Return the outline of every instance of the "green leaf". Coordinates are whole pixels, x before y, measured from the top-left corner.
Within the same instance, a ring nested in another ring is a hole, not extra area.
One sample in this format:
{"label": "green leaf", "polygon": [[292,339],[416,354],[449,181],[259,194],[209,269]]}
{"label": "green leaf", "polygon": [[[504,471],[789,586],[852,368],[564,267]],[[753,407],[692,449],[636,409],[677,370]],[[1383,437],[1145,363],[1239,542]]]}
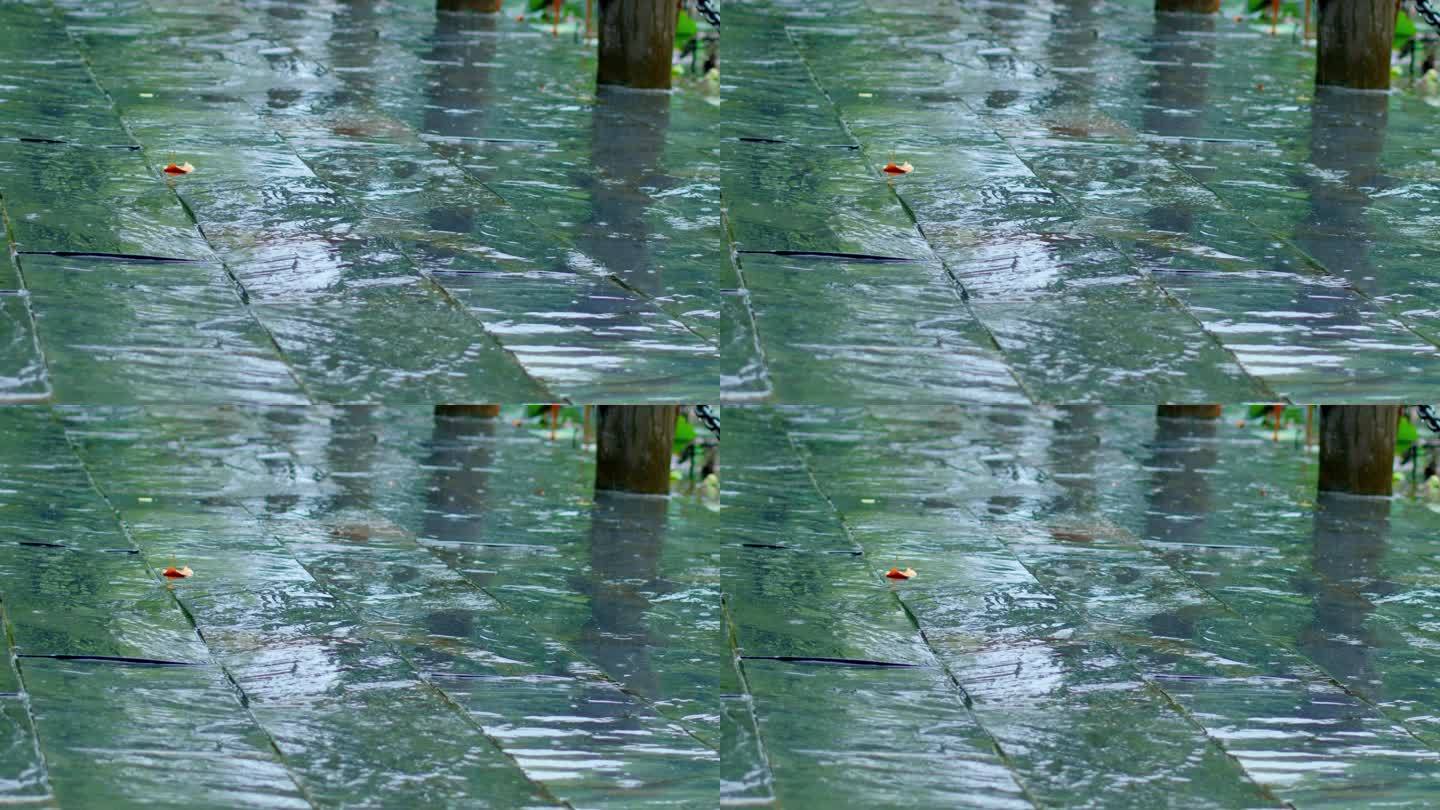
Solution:
{"label": "green leaf", "polygon": [[1396,445],[1396,455],[1402,455],[1418,438],[1418,432],[1414,424],[1407,417],[1402,416],[1397,430]]}
{"label": "green leaf", "polygon": [[1415,23],[1405,11],[1400,11],[1397,18],[1396,22],[1394,38],[1394,47],[1399,48],[1408,40],[1412,38],[1416,35],[1417,31]]}
{"label": "green leaf", "polygon": [[682,9],[679,14],[676,27],[675,36],[675,49],[682,49],[686,43],[698,34],[698,27],[696,21]]}
{"label": "green leaf", "polygon": [[677,454],[695,439],[696,433],[694,426],[690,423],[686,417],[682,414],[679,418],[676,428],[673,447],[673,452]]}

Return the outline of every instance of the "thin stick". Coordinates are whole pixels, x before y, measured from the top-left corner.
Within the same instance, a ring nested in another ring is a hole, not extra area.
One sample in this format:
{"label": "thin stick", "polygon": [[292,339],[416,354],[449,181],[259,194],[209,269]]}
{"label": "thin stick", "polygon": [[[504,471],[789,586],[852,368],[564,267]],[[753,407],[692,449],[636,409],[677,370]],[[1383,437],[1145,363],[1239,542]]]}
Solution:
{"label": "thin stick", "polygon": [[1310,26],[1312,0],[1305,0],[1304,13],[1304,24],[1302,42],[1308,44],[1311,34],[1311,24]]}
{"label": "thin stick", "polygon": [[554,0],[552,8],[552,36],[558,37],[558,25],[562,4],[562,0]]}
{"label": "thin stick", "polygon": [[[588,40],[591,35],[591,16],[592,0],[586,0],[585,15],[585,39]],[[1308,5],[1310,0],[1306,0]]]}
{"label": "thin stick", "polygon": [[1280,5],[1280,0],[1271,0],[1270,8],[1271,12],[1271,35],[1273,36],[1277,34],[1278,17],[1278,13]]}

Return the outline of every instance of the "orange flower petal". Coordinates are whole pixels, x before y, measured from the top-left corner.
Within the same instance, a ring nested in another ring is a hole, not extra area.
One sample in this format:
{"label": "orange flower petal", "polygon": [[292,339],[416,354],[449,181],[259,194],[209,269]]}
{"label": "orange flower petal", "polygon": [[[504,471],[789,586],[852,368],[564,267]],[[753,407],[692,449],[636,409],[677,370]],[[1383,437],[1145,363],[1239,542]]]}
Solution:
{"label": "orange flower petal", "polygon": [[187,578],[193,575],[191,567],[185,566],[178,568],[171,566],[162,571],[164,576],[170,578]]}
{"label": "orange flower petal", "polygon": [[896,165],[892,160],[881,170],[888,174],[907,174],[913,171],[913,166],[907,162]]}
{"label": "orange flower petal", "polygon": [[917,575],[913,568],[900,569],[892,567],[885,576],[892,579],[908,579]]}
{"label": "orange flower petal", "polygon": [[194,171],[194,167],[187,162],[178,165],[172,162],[163,169],[165,173],[174,175],[190,173]]}

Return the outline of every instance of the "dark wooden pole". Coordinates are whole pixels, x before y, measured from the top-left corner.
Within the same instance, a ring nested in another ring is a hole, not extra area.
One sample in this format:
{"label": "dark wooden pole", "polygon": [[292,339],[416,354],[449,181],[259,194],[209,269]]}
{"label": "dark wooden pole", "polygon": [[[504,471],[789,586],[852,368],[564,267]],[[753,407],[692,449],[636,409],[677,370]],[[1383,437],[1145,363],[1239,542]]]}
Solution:
{"label": "dark wooden pole", "polygon": [[470,418],[490,419],[497,418],[500,414],[501,405],[495,404],[441,404],[434,407],[434,416],[439,417]]}
{"label": "dark wooden pole", "polygon": [[1222,406],[1218,404],[1198,404],[1194,405],[1157,405],[1157,417],[1164,419],[1217,419],[1221,416]]}
{"label": "dark wooden pole", "polygon": [[670,487],[670,463],[679,406],[601,405],[597,407],[597,462],[595,486],[597,491],[620,491],[649,494],[668,494]]}
{"label": "dark wooden pole", "polygon": [[1220,8],[1220,0],[1155,0],[1155,12],[1172,12],[1206,14],[1213,14],[1218,12]]}
{"label": "dark wooden pole", "polygon": [[673,0],[599,0],[599,59],[597,80],[599,85],[614,85],[646,89],[669,89],[671,85],[671,65],[677,17],[677,7]]}
{"label": "dark wooden pole", "polygon": [[1329,85],[1359,89],[1388,89],[1390,85],[1390,58],[1393,42],[1397,9],[1395,0],[1318,0],[1316,85],[1321,86]]}
{"label": "dark wooden pole", "polygon": [[1394,451],[1400,406],[1384,405],[1322,405],[1321,410],[1319,491],[1369,495],[1389,496],[1392,492]]}
{"label": "dark wooden pole", "polygon": [[503,0],[437,0],[437,11],[450,11],[494,13],[500,12]]}

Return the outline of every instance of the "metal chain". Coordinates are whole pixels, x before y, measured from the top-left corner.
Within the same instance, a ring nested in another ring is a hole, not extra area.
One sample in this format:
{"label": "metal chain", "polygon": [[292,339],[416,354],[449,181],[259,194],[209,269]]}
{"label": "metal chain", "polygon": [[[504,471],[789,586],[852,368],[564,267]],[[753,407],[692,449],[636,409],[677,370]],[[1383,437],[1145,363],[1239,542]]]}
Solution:
{"label": "metal chain", "polygon": [[1415,7],[1420,16],[1433,28],[1440,32],[1440,15],[1430,5],[1428,0],[1414,0]]}
{"label": "metal chain", "polygon": [[[695,412],[697,416],[704,425],[719,438],[720,430],[719,418],[710,409],[708,405],[698,404],[695,407]],[[1440,431],[1439,427],[1436,431]]]}
{"label": "metal chain", "polygon": [[[703,16],[708,23],[716,28],[720,28],[720,19],[718,11],[712,4],[711,0],[695,0],[697,10],[701,16]],[[1423,3],[1426,0],[1417,0],[1417,2]],[[1439,23],[1436,27],[1440,27]]]}
{"label": "metal chain", "polygon": [[1440,419],[1436,415],[1429,405],[1417,405],[1418,414],[1420,418],[1431,431],[1436,433],[1440,433]]}

